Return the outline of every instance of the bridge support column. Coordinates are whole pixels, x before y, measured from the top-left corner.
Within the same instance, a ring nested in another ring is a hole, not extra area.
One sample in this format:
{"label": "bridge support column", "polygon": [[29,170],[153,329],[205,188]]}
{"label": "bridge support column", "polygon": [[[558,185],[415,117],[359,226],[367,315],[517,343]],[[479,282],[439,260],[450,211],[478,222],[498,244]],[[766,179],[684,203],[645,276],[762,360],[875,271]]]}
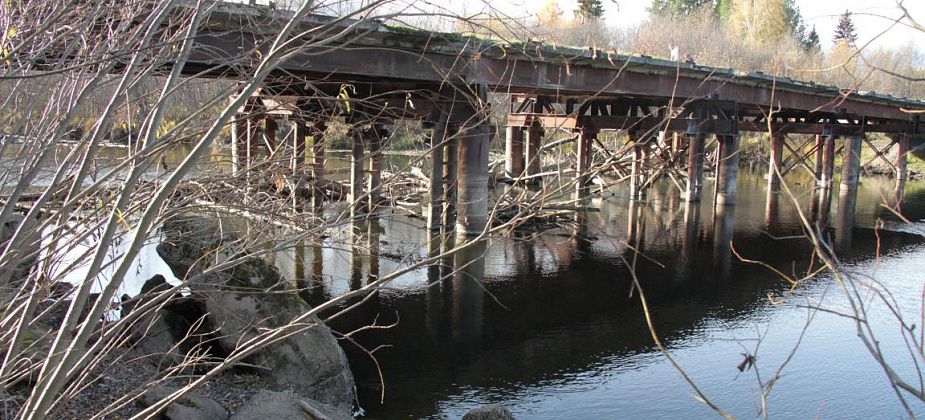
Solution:
{"label": "bridge support column", "polygon": [[835,239],[834,244],[837,251],[845,251],[850,250],[852,243],[852,235],[855,218],[856,208],[857,191],[843,188],[839,190],[838,203],[838,207],[835,215],[834,226]]}
{"label": "bridge support column", "polygon": [[827,135],[824,139],[824,147],[822,163],[822,171],[820,181],[820,186],[824,188],[831,188],[834,177],[834,171],[835,149],[836,147],[834,135]]}
{"label": "bridge support column", "polygon": [[[541,147],[544,131],[539,123],[535,122],[527,129],[526,142],[526,176],[538,175],[542,169],[542,164]],[[527,182],[535,183],[540,180],[537,178],[532,178]]]}
{"label": "bridge support column", "polygon": [[633,146],[633,160],[631,165],[630,184],[630,198],[634,200],[645,198],[644,180],[644,170],[643,166],[646,153],[645,149],[647,144],[641,142],[637,134],[631,132],[629,139]]}
{"label": "bridge support column", "polygon": [[512,179],[523,176],[525,167],[524,144],[524,131],[522,127],[516,126],[508,126],[506,130],[505,153],[505,176]]}
{"label": "bridge support column", "polygon": [[[315,209],[320,209],[324,198],[324,194],[321,188],[321,183],[323,183],[326,175],[325,170],[326,157],[325,156],[325,134],[327,126],[322,122],[315,122],[312,128],[312,150],[313,154],[311,171],[311,175],[315,186],[312,197],[312,204]],[[300,163],[304,165],[305,155],[304,157],[305,145],[303,141],[299,155]]]}
{"label": "bridge support column", "polygon": [[740,140],[738,135],[733,135],[729,136],[717,136],[719,147],[719,159],[717,163],[716,190],[716,197],[715,206],[723,206],[735,204],[739,156],[739,144]]}
{"label": "bridge support column", "polygon": [[900,134],[897,140],[897,153],[895,161],[896,196],[897,204],[901,201],[904,191],[904,185],[907,179],[908,174],[907,169],[907,158],[909,150],[909,134]]}
{"label": "bridge support column", "polygon": [[860,172],[860,154],[862,142],[862,137],[858,136],[852,136],[847,139],[842,155],[842,170],[840,186],[840,191],[856,191],[858,187],[859,176]]}
{"label": "bridge support column", "polygon": [[233,175],[237,175],[248,170],[256,157],[258,148],[257,139],[257,125],[254,119],[244,114],[237,114],[233,120],[232,129],[232,171]]}
{"label": "bridge support column", "polygon": [[580,198],[587,194],[591,180],[588,173],[590,169],[592,160],[592,144],[597,135],[597,131],[592,129],[582,128],[579,132],[577,154],[576,181],[576,190]]}
{"label": "bridge support column", "polygon": [[486,227],[488,220],[488,158],[490,134],[487,122],[481,122],[474,126],[465,127],[460,134],[458,145],[458,163],[457,182],[458,186],[456,231],[461,235],[466,236],[474,236],[480,234]]}
{"label": "bridge support column", "polygon": [[428,204],[427,223],[428,230],[435,231],[439,230],[442,225],[442,220],[444,192],[444,185],[443,181],[444,169],[444,142],[446,141],[447,127],[447,116],[445,113],[440,116],[439,120],[432,129],[430,154],[431,166],[429,181],[430,181],[429,191],[430,195]]}
{"label": "bridge support column", "polygon": [[696,134],[689,137],[688,160],[687,184],[684,196],[685,200],[689,202],[698,202],[701,198],[703,183],[704,152],[705,138],[704,134]]}
{"label": "bridge support column", "polygon": [[279,126],[278,122],[273,117],[268,115],[264,120],[264,144],[267,150],[267,158],[272,161],[276,158],[277,146],[277,133]]}
{"label": "bridge support column", "polygon": [[295,177],[303,173],[304,173],[305,161],[305,154],[308,131],[308,127],[303,121],[297,120],[293,120],[291,123],[291,131],[292,135],[291,140],[291,145],[292,151],[289,164],[290,170]]}
{"label": "bridge support column", "polygon": [[829,214],[831,209],[832,194],[830,188],[821,188],[819,189],[814,189],[812,194],[811,211],[811,219],[818,227],[820,231],[824,231],[828,225]]}
{"label": "bridge support column", "polygon": [[368,172],[369,174],[367,187],[368,195],[368,210],[370,214],[374,213],[380,204],[381,193],[382,165],[382,139],[387,135],[382,126],[374,125],[368,133],[368,142],[370,153],[368,160]]}
{"label": "bridge support column", "polygon": [[842,170],[838,201],[838,206],[835,223],[835,247],[840,250],[848,250],[851,246],[851,239],[855,213],[856,200],[860,170],[860,154],[863,138],[857,134],[848,138],[844,147],[842,155]]}
{"label": "bridge support column", "polygon": [[456,220],[457,180],[458,158],[459,126],[450,122],[446,127],[445,142],[443,148],[444,157],[443,180],[444,184],[443,191],[443,205],[442,224],[448,229],[456,224]]}
{"label": "bridge support column", "polygon": [[780,175],[782,158],[784,145],[786,141],[786,135],[777,133],[776,133],[771,136],[770,141],[768,183],[768,192],[779,192],[781,180]]}
{"label": "bridge support column", "polygon": [[682,137],[681,133],[677,132],[672,132],[672,139],[670,153],[671,160],[673,161],[678,154],[681,149],[682,145]]}
{"label": "bridge support column", "polygon": [[361,127],[356,126],[353,129],[352,137],[353,135],[350,162],[350,176],[349,191],[350,213],[352,218],[363,212],[365,206],[362,205],[361,200],[364,193],[363,189],[364,185],[364,173],[363,160],[365,145],[365,140],[363,131]]}
{"label": "bridge support column", "polygon": [[814,176],[816,180],[816,185],[821,185],[822,176],[823,168],[823,160],[825,143],[821,135],[815,135],[815,159]]}

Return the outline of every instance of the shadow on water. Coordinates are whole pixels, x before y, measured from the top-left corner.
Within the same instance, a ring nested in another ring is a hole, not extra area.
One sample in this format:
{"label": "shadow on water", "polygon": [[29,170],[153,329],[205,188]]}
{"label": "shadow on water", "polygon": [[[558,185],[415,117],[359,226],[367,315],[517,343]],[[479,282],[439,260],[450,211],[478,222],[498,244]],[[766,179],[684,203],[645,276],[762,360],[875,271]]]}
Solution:
{"label": "shadow on water", "polygon": [[[634,202],[617,197],[588,199],[599,211],[576,215],[574,223],[539,234],[516,233],[479,242],[450,257],[401,277],[358,309],[334,321],[333,327],[344,333],[375,321],[380,325],[396,323],[393,328],[363,331],[353,338],[368,349],[385,346],[375,353],[386,382],[385,403],[381,404],[378,371],[365,352],[343,342],[357,377],[362,405],[371,417],[453,417],[480,403],[503,402],[520,415],[544,417],[535,407],[565,398],[560,394],[584,395],[597,384],[581,379],[643,369],[657,357],[626,262],[632,263],[647,296],[661,339],[671,348],[694,348],[705,341],[704,324],[738,325],[758,322],[774,315],[768,296],[780,296],[788,284],[760,265],[744,263],[734,255],[760,260],[786,273],[802,274],[811,268],[812,248],[804,238],[797,208],[788,196],[766,193],[763,175],[743,170],[740,175],[738,206],[714,208],[711,200],[687,205],[665,184],[651,191],[648,201]],[[306,298],[316,301],[363,286],[415,259],[437,254],[453,246],[454,238],[426,234],[419,222],[399,217],[357,223],[344,231],[344,246],[336,246],[337,236],[324,244],[309,245],[295,265],[295,277],[309,283]],[[788,181],[805,217],[820,227],[845,261],[865,260],[880,249],[884,254],[923,242],[916,235],[880,230],[878,242],[872,226],[888,213],[879,205],[889,180],[868,178],[857,195],[812,189],[812,180],[795,178]],[[590,400],[601,415],[645,415],[653,408],[638,409],[613,395]],[[683,412],[693,405],[675,371],[660,372],[664,383],[680,387],[679,401],[660,402]],[[912,217],[925,215],[925,197],[910,193],[903,206]],[[813,414],[815,401],[807,400],[799,412]],[[710,360],[711,355],[695,353],[687,363]],[[563,408],[560,414],[582,413],[582,406]],[[786,328],[799,331],[803,324],[796,322]],[[829,356],[812,354],[805,357],[822,359]],[[727,360],[731,370],[739,361]]]}

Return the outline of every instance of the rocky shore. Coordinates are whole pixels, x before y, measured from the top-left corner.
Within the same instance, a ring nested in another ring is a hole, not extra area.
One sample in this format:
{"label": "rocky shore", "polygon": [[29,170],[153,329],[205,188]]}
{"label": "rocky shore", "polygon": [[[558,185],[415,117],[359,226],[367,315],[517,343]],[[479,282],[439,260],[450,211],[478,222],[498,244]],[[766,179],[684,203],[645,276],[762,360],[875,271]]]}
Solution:
{"label": "rocky shore", "polygon": [[[225,361],[227,356],[241,350],[247,342],[270,330],[283,329],[286,333],[281,339],[265,345],[168,406],[161,418],[179,420],[307,418],[318,419],[349,419],[358,410],[355,385],[346,357],[332,331],[312,316],[292,325],[292,321],[312,309],[299,295],[297,289],[279,274],[275,266],[256,256],[239,256],[233,244],[240,239],[223,228],[217,219],[191,217],[173,220],[163,227],[165,238],[156,251],[179,279],[190,279],[182,293],[175,291],[159,274],[146,281],[139,296],[122,296],[121,318],[131,320],[123,347],[111,350],[94,371],[88,386],[75,392],[63,406],[61,414],[68,418],[88,418],[109,407],[114,407],[106,418],[129,418]],[[28,386],[20,386],[10,394],[0,395],[7,415],[17,412],[29,391]],[[63,312],[68,307],[66,299],[48,306],[50,310]],[[60,324],[61,317],[49,316],[45,322]],[[235,263],[216,267],[232,259]]]}

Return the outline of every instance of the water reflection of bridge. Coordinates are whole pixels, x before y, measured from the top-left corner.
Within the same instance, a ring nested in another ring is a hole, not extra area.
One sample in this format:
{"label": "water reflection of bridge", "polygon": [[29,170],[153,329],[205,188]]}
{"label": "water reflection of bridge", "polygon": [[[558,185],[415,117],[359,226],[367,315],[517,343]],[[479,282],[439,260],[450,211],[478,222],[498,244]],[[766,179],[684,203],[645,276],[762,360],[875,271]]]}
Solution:
{"label": "water reflection of bridge", "polygon": [[[408,395],[403,392],[431,386],[438,394],[459,392],[455,384],[485,384],[481,376],[506,376],[507,387],[526,387],[535,382],[578,372],[606,357],[651,351],[651,342],[635,298],[629,294],[630,280],[622,258],[633,259],[635,249],[647,257],[638,259],[636,271],[649,297],[662,338],[669,344],[684,342],[704,319],[731,321],[745,317],[766,306],[768,293],[777,294],[788,287],[765,268],[739,263],[731,248],[746,257],[757,257],[780,270],[807,269],[811,249],[805,239],[773,239],[804,234],[793,203],[779,194],[768,195],[763,173],[742,169],[737,206],[715,207],[709,198],[692,206],[665,184],[651,188],[647,202],[592,198],[590,204],[599,209],[545,234],[533,235],[522,232],[510,237],[496,237],[405,276],[332,325],[343,332],[378,319],[381,324],[400,322],[395,329],[357,337],[369,349],[384,344],[397,346],[378,354],[389,381],[389,401],[439,400],[440,395]],[[401,217],[359,220],[325,242],[308,244],[284,258],[294,261],[289,276],[307,287],[309,300],[322,301],[348,290],[358,288],[397,268],[399,259],[417,261],[456,244],[450,238],[418,229],[421,222]],[[854,215],[864,227],[887,211],[879,208],[881,192],[890,189],[891,179],[869,179],[862,187],[858,206],[846,206],[829,196],[833,203],[820,206],[821,194],[808,176],[790,178],[801,211],[821,226],[839,224],[823,229],[846,259],[871,255],[879,244],[871,229],[850,229]],[[353,354],[351,362],[366,389],[376,388],[374,371],[364,354]],[[882,253],[918,240],[907,235],[881,231]],[[913,214],[922,214],[921,197],[908,196]],[[366,407],[379,404],[371,398]]]}
{"label": "water reflection of bridge", "polygon": [[[523,234],[477,242],[467,249],[412,274],[393,290],[382,290],[377,297],[333,324],[345,330],[378,318],[380,323],[400,322],[396,329],[363,337],[361,341],[371,348],[385,343],[399,347],[379,354],[388,376],[392,401],[418,401],[422,396],[404,395],[403,387],[419,390],[422,385],[401,384],[422,381],[439,392],[458,392],[455,384],[486,384],[484,377],[506,377],[505,386],[516,388],[581,370],[605,357],[651,351],[651,343],[635,297],[629,294],[631,281],[623,257],[630,261],[638,253],[635,270],[648,295],[661,337],[669,344],[685,341],[702,319],[738,320],[767,305],[767,296],[786,290],[786,284],[764,268],[742,263],[732,255],[732,248],[745,257],[761,257],[762,261],[784,271],[807,270],[812,247],[802,238],[775,239],[803,234],[794,205],[774,194],[764,203],[758,198],[766,195],[761,174],[744,172],[740,192],[743,199],[736,207],[714,207],[710,200],[691,206],[663,185],[650,190],[649,203],[594,199],[601,212],[586,213],[580,222],[535,236]],[[321,252],[333,252],[324,245],[308,246],[304,256],[304,267],[317,267],[317,260],[328,266],[305,277],[309,280],[323,278],[323,286],[343,289],[360,287],[394,262],[394,237],[421,243],[420,257],[436,254],[455,243],[446,237],[418,231],[405,224],[382,221],[379,230],[362,221],[346,233],[355,239],[347,248],[335,250],[341,257],[318,258]],[[883,252],[920,241],[909,235],[882,231],[879,244],[872,230],[864,228],[847,229],[837,226],[825,229],[846,259],[871,255],[879,245]],[[862,225],[868,225],[878,215],[872,212],[886,183],[870,181],[862,193]],[[802,210],[809,218],[820,199],[811,185],[795,192]],[[831,219],[850,228],[855,207],[834,202]],[[371,373],[365,358],[360,354],[352,360],[361,377]],[[317,298],[327,299],[330,289]]]}

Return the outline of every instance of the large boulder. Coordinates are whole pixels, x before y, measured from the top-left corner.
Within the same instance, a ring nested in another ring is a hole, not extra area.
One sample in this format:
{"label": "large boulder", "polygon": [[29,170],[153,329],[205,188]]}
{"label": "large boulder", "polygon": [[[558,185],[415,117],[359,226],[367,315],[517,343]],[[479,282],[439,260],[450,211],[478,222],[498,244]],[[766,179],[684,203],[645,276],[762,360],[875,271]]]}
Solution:
{"label": "large boulder", "polygon": [[[132,349],[160,367],[165,368],[189,362],[187,355],[222,357],[226,355],[218,345],[215,330],[207,313],[206,304],[194,296],[183,296],[178,293],[174,293],[140,315],[136,321],[131,324],[130,330],[133,341]],[[155,275],[144,283],[138,296],[132,298],[123,295],[122,316],[128,316],[137,308],[141,308],[163,293],[168,293],[171,288],[162,275]]]}
{"label": "large boulder", "polygon": [[506,408],[498,404],[487,404],[469,411],[461,418],[464,420],[514,420],[512,413]]}
{"label": "large boulder", "polygon": [[[166,420],[224,420],[228,419],[229,415],[226,409],[220,404],[212,399],[196,393],[187,393],[175,401],[168,405],[162,416]],[[138,400],[139,405],[146,408],[165,398],[177,390],[175,388],[165,387],[159,387],[151,390],[142,395]]]}
{"label": "large boulder", "polygon": [[[191,291],[202,298],[211,323],[221,329],[216,340],[226,352],[231,352],[239,345],[255,337],[262,331],[287,325],[311,308],[281,276],[276,268],[262,259],[253,257],[241,257],[243,251],[229,248],[225,244],[237,244],[236,238],[216,220],[192,217],[184,220],[175,220],[167,224],[164,229],[166,238],[157,248],[159,254],[179,279],[194,279],[190,284]],[[318,322],[317,318],[311,317],[300,322],[301,331],[256,352],[246,361],[260,367],[255,371],[268,382],[283,387],[291,388],[300,394],[345,412],[351,411],[356,399],[354,381],[345,355],[328,327]],[[208,267],[227,261],[231,256],[237,256],[234,267],[203,274]]]}
{"label": "large boulder", "polygon": [[262,390],[231,416],[231,420],[280,419],[342,420],[349,420],[354,419],[349,413],[323,403],[303,398],[287,392],[277,392],[266,390]]}
{"label": "large boulder", "polygon": [[[33,232],[28,232],[20,236],[20,241],[9,250],[13,255],[9,263],[8,267],[13,267],[13,271],[10,278],[11,285],[18,286],[29,274],[36,266],[40,245],[40,237]],[[25,219],[24,215],[17,213],[12,213],[4,219],[0,221],[0,253],[3,253],[19,226]]]}

